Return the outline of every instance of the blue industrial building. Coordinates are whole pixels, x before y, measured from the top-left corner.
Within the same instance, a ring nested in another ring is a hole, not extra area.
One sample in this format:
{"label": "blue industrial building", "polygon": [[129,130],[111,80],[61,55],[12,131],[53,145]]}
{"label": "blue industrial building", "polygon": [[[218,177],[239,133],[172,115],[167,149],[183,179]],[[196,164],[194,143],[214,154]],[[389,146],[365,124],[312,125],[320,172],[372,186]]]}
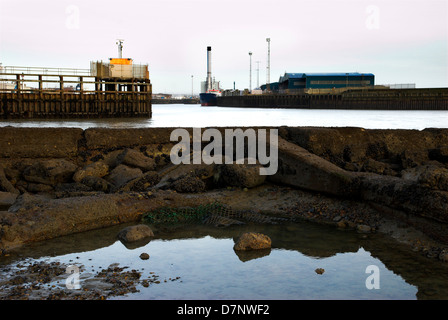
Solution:
{"label": "blue industrial building", "polygon": [[[280,77],[279,82],[270,84],[271,91],[288,92],[295,92],[305,91],[309,89],[336,89],[351,88],[349,89],[358,88],[373,88],[374,84],[374,75],[371,73],[354,73],[286,73]],[[266,84],[261,87],[264,91],[266,88]]]}

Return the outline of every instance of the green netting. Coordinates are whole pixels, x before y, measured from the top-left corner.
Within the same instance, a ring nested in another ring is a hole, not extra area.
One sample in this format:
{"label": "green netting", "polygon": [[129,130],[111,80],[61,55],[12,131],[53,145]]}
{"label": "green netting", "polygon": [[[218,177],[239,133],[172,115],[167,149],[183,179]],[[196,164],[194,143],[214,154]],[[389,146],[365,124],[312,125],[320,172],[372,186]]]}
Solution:
{"label": "green netting", "polygon": [[201,205],[194,207],[182,207],[178,208],[170,207],[165,207],[154,210],[148,212],[143,215],[143,220],[148,223],[154,224],[155,223],[180,222],[194,222],[201,221],[208,216],[213,215],[225,216],[230,214],[232,210],[222,204],[214,202],[216,203]]}

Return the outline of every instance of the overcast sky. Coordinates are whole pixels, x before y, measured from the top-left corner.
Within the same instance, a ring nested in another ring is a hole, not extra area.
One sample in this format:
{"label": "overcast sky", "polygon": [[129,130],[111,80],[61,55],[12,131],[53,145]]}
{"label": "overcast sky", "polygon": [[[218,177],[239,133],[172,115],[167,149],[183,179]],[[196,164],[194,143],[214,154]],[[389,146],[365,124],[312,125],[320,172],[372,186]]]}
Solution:
{"label": "overcast sky", "polygon": [[89,68],[90,61],[105,60],[118,56],[116,38],[124,39],[123,57],[133,58],[135,63],[148,64],[154,93],[191,93],[193,75],[193,89],[196,95],[206,76],[206,46],[212,46],[212,74],[224,89],[242,89],[249,87],[250,62],[249,50],[252,54],[252,88],[257,86],[257,65],[260,85],[266,83],[267,47],[266,38],[270,38],[271,56],[270,78],[273,83],[286,72],[370,72],[375,74],[377,84],[415,83],[419,87],[448,87],[448,0],[370,0],[220,0],[128,0],[124,1],[106,0],[0,0],[0,62],[5,66],[23,66]]}

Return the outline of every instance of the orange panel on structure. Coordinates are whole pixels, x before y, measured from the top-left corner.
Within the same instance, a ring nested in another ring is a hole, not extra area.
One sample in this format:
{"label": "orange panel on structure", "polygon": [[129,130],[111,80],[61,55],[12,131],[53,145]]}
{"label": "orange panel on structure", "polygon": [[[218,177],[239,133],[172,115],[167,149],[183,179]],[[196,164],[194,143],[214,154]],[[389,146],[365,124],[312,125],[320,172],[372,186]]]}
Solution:
{"label": "orange panel on structure", "polygon": [[110,64],[127,65],[131,65],[132,63],[132,59],[126,58],[110,58]]}

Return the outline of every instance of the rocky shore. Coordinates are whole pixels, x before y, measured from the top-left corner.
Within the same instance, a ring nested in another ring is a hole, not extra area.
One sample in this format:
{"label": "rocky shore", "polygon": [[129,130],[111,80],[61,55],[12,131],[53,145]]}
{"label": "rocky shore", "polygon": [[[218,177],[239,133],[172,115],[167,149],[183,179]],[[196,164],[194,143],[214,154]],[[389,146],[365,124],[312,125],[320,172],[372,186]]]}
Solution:
{"label": "rocky shore", "polygon": [[171,128],[124,129],[18,128],[0,128],[0,249],[3,254],[20,245],[84,231],[150,218],[173,219],[173,215],[159,213],[161,208],[196,208],[218,203],[227,210],[210,210],[200,217],[201,222],[222,227],[251,221],[259,223],[273,223],[287,220],[304,219],[333,225],[339,228],[352,228],[362,232],[384,232],[432,258],[448,261],[448,129],[407,130],[367,130],[360,128],[324,128],[278,127],[278,172],[271,176],[261,176],[257,173],[260,165],[216,164],[173,165],[170,160],[170,150],[176,142],[170,141]]}

